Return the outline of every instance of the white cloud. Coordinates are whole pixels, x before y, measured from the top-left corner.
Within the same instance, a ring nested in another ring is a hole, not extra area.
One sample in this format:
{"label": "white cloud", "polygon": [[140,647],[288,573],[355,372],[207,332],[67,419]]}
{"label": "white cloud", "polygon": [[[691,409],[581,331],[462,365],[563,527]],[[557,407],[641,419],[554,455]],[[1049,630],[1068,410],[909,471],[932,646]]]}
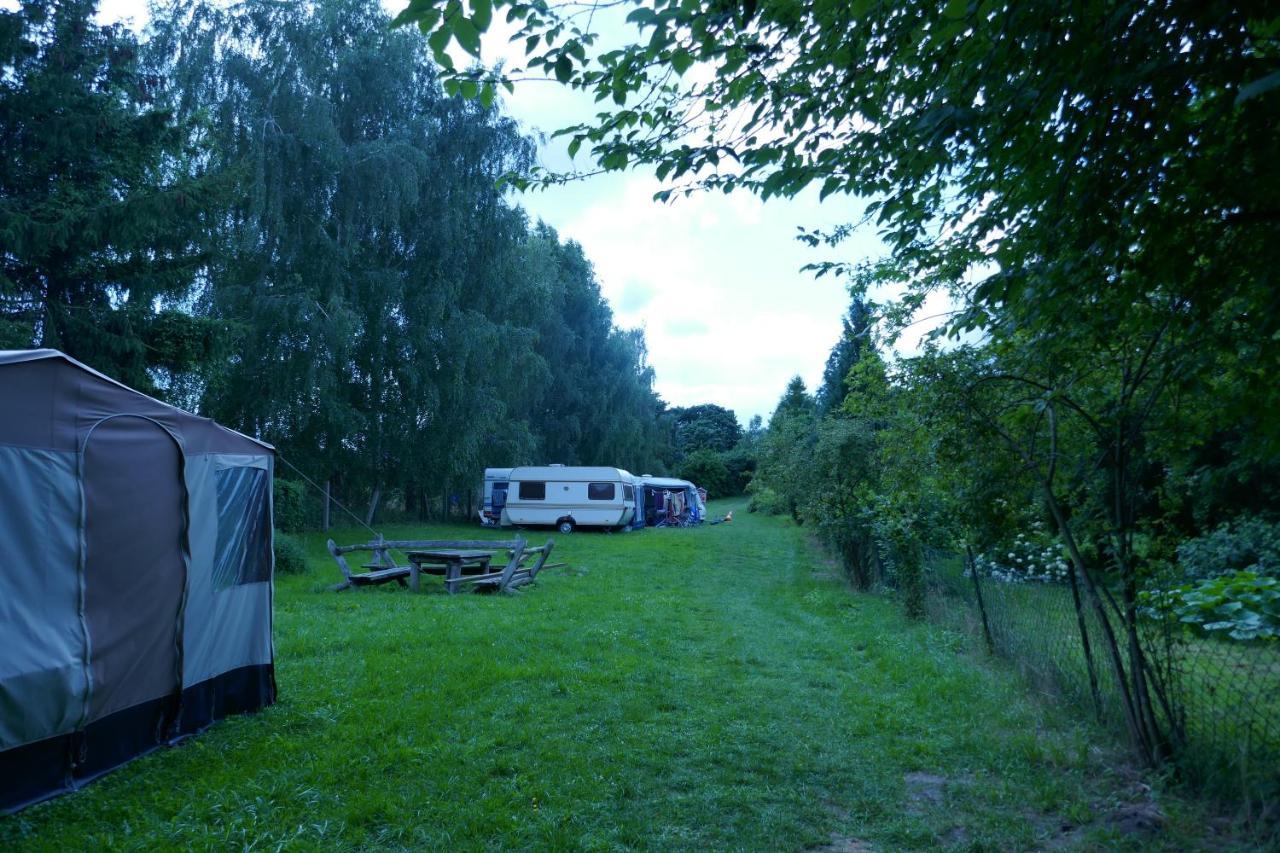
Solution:
{"label": "white cloud", "polygon": [[[817,280],[799,270],[812,253],[793,239],[795,224],[837,221],[810,198],[766,203],[747,195],[696,194],[666,204],[653,201],[657,180],[640,174],[629,174],[618,180],[567,186],[521,200],[584,246],[621,325],[645,327],[658,391],[673,405],[713,402],[734,409],[744,422],[754,414],[768,414],[791,376],[800,373],[812,388],[818,381],[828,353],[840,334],[840,319],[849,299],[839,281]],[[649,297],[642,303],[633,297],[638,290]]]}

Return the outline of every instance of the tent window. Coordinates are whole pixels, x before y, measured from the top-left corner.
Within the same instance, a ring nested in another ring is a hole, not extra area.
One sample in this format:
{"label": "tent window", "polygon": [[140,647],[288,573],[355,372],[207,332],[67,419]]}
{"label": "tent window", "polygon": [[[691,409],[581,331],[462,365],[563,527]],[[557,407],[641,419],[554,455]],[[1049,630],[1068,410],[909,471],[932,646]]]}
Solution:
{"label": "tent window", "polygon": [[272,559],[268,471],[259,468],[239,467],[215,471],[218,518],[217,529],[217,547],[213,575],[214,589],[227,589],[234,585],[270,581]]}
{"label": "tent window", "polygon": [[545,500],[546,482],[520,482],[518,492],[520,500]]}
{"label": "tent window", "polygon": [[615,484],[611,483],[588,483],[588,500],[614,500],[616,492]]}
{"label": "tent window", "polygon": [[634,499],[634,491],[632,485],[624,485],[624,500],[627,502],[632,502]]}

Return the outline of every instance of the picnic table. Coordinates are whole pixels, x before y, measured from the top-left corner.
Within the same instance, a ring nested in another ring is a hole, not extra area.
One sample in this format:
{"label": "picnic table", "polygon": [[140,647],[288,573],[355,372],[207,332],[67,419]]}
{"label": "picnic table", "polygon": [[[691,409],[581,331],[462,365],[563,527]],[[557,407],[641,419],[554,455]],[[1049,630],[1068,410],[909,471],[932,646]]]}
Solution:
{"label": "picnic table", "polygon": [[446,590],[450,593],[455,592],[461,578],[465,575],[486,575],[490,573],[490,564],[494,553],[490,551],[449,549],[411,550],[405,553],[410,563],[409,587],[414,592],[419,591],[421,573],[444,576]]}
{"label": "picnic table", "polygon": [[[379,537],[373,542],[339,546],[331,539],[325,544],[343,576],[343,581],[332,588],[337,590],[378,585],[391,582],[410,586],[414,592],[419,591],[421,573],[443,575],[447,592],[452,593],[466,585],[498,591],[512,590],[534,582],[540,569],[552,567],[546,562],[554,545],[550,539],[545,545],[529,548],[524,539],[447,541],[436,540],[390,541]],[[352,571],[344,556],[353,552],[372,552],[372,561],[363,565],[364,572]],[[410,566],[397,566],[391,550],[403,551],[410,562]],[[496,557],[498,565],[492,565]]]}

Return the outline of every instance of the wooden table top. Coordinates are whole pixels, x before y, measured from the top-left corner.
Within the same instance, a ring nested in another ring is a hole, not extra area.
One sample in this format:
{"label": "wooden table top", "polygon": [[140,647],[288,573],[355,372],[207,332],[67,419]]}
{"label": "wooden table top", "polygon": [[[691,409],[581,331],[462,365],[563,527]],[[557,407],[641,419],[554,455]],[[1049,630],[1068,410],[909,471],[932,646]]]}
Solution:
{"label": "wooden table top", "polygon": [[433,559],[444,560],[468,560],[486,558],[492,558],[494,552],[478,550],[461,550],[442,549],[438,550],[414,550],[406,552],[410,560],[429,560]]}

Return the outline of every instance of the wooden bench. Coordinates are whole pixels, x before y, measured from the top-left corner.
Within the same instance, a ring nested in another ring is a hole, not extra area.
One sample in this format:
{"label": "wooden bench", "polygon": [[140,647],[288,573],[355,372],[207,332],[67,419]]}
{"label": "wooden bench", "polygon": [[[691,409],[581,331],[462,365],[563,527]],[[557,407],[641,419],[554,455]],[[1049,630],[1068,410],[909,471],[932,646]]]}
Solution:
{"label": "wooden bench", "polygon": [[[443,574],[447,591],[451,594],[469,583],[479,588],[501,591],[513,590],[535,581],[538,572],[545,568],[554,544],[550,539],[542,546],[527,549],[525,540],[385,540],[380,538],[370,543],[339,546],[329,539],[327,546],[343,575],[345,581],[332,589],[339,590],[360,586],[376,585],[394,581],[403,586],[407,583],[416,591],[421,572]],[[363,572],[352,572],[343,555],[355,551],[369,551],[375,555]],[[411,566],[397,566],[390,552],[394,549],[409,553]],[[502,551],[506,553],[505,565],[500,569],[492,569],[491,563]]]}
{"label": "wooden bench", "polygon": [[530,583],[534,582],[539,571],[546,567],[546,562],[555,544],[551,539],[545,545],[531,548],[510,549],[508,564],[500,571],[482,575],[461,578],[456,582],[455,587],[470,583],[476,584],[478,588],[486,588],[502,591],[513,590]]}
{"label": "wooden bench", "polygon": [[388,566],[381,562],[365,565],[370,570],[353,573],[342,554],[358,550],[366,550],[365,546],[337,546],[333,540],[329,539],[326,544],[330,553],[334,558],[345,580],[333,588],[336,591],[359,586],[374,586],[390,582],[397,582],[404,587],[410,574],[410,568],[392,565]]}

